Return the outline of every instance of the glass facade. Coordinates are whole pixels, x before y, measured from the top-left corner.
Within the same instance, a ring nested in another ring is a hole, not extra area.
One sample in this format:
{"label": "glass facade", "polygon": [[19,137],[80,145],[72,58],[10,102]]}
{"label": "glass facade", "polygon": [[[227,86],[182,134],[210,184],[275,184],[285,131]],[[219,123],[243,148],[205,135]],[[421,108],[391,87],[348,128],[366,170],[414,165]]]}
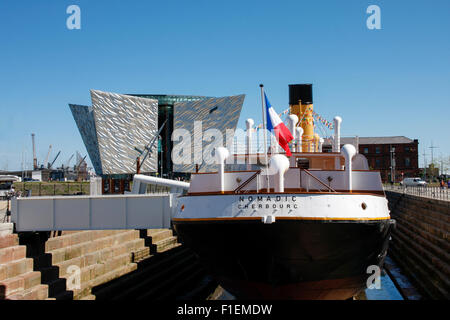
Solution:
{"label": "glass facade", "polygon": [[173,165],[171,159],[173,144],[171,140],[171,136],[173,131],[174,117],[173,109],[176,102],[184,102],[197,101],[209,98],[204,96],[174,95],[141,94],[129,94],[127,95],[158,100],[158,125],[160,126],[167,120],[166,124],[161,132],[161,148],[159,149],[158,160],[158,175],[164,177],[173,178]]}

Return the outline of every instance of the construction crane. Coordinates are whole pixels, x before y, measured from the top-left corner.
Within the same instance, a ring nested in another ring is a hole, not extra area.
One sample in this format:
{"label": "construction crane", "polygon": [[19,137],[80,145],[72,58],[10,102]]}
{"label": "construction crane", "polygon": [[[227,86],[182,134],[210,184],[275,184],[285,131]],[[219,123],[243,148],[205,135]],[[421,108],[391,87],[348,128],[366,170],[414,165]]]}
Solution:
{"label": "construction crane", "polygon": [[50,168],[50,164],[48,162],[49,157],[52,149],[52,145],[50,145],[48,151],[47,155],[43,164],[44,166],[47,165],[47,168]]}
{"label": "construction crane", "polygon": [[66,162],[64,166],[64,167],[68,168],[70,164],[70,162],[74,156],[74,154],[72,154],[68,160]]}
{"label": "construction crane", "polygon": [[49,162],[49,169],[52,168],[53,165],[57,159],[61,152],[62,151],[59,151],[54,159],[51,163],[51,165]]}
{"label": "construction crane", "polygon": [[[143,165],[148,156],[152,154],[153,152],[153,148],[160,135],[161,132],[165,125],[167,121],[167,119],[166,119],[159,129],[157,133],[149,143],[148,145],[144,146],[144,150],[138,149],[140,148],[134,147],[134,148],[139,154],[134,163],[136,163],[137,168],[136,173],[140,173],[140,169]],[[140,157],[144,156],[141,162]]]}
{"label": "construction crane", "polygon": [[82,180],[83,180],[83,179],[79,177],[80,167],[86,158],[87,156],[86,154],[78,163],[75,168],[77,177],[77,181]]}
{"label": "construction crane", "polygon": [[36,170],[38,169],[36,153],[35,142],[35,134],[33,133],[31,134],[32,140],[33,157],[33,169]]}
{"label": "construction crane", "polygon": [[78,163],[75,167],[76,169],[77,171],[78,169],[81,165],[87,156],[86,154]]}

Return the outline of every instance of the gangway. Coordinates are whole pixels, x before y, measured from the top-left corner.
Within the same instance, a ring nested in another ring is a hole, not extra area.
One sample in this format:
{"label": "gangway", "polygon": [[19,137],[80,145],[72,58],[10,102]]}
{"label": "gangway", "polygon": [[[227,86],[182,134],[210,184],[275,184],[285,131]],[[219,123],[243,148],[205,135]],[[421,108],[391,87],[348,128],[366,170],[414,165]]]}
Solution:
{"label": "gangway", "polygon": [[[17,232],[34,231],[94,230],[171,228],[171,219],[175,213],[178,197],[189,188],[189,183],[142,175],[135,175],[133,181],[133,188],[131,192],[123,195],[58,196],[48,197],[21,197],[12,199],[12,208],[11,221],[15,223],[15,228]],[[145,194],[148,184],[169,187],[171,193]]]}

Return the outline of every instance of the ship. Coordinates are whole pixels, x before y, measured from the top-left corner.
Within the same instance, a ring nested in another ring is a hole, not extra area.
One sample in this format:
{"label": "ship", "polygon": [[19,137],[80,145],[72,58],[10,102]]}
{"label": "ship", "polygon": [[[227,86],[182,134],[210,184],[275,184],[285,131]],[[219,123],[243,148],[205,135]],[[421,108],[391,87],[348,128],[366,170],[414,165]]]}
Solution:
{"label": "ship", "polygon": [[340,147],[340,130],[342,118],[334,117],[334,133],[331,150],[323,151],[323,140],[314,131],[311,84],[289,85],[289,100],[290,106],[289,129],[295,135],[290,147],[293,151],[289,157],[283,152],[251,152],[253,119],[247,120],[247,145],[245,154],[232,154],[225,148],[216,148],[217,172],[197,172],[192,174],[188,192],[178,198],[178,208],[172,220],[174,229],[183,243],[194,251],[202,263],[223,288],[238,299],[348,300],[367,288],[373,269],[381,269],[387,252],[391,230],[395,225],[395,220],[391,219],[379,172],[370,169],[366,158],[357,152],[355,146],[348,144]]}

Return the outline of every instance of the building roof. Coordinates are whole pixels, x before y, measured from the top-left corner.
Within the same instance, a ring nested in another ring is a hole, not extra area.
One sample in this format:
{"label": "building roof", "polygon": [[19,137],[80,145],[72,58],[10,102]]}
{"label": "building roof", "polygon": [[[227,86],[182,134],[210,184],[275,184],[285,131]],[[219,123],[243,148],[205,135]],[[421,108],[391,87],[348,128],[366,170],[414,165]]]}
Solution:
{"label": "building roof", "polygon": [[[407,144],[414,143],[414,140],[411,139],[404,136],[391,136],[389,137],[358,137],[359,141],[358,140],[359,145],[376,144]],[[343,144],[354,144],[356,145],[357,138],[355,137],[341,137],[340,143]],[[331,144],[331,140],[326,138],[325,143],[326,144]]]}

